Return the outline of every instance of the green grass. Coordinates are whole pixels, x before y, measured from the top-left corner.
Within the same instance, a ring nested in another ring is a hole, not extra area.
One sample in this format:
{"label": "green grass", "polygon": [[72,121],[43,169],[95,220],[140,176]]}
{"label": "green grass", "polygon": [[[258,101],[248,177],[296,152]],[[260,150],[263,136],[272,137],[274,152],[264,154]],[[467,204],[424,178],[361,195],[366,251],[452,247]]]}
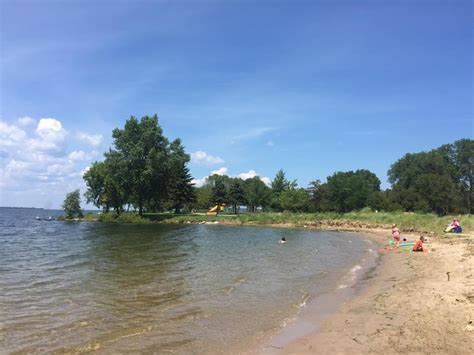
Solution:
{"label": "green grass", "polygon": [[84,216],[84,220],[89,221],[95,221],[109,223],[152,223],[149,219],[142,217],[135,213],[123,213],[119,215],[113,212],[108,213],[94,214],[88,214]]}
{"label": "green grass", "polygon": [[465,232],[471,232],[474,228],[474,218],[470,215],[445,216],[441,217],[434,214],[422,214],[406,212],[382,212],[376,213],[365,209],[361,211],[343,214],[333,213],[244,213],[236,215],[230,214],[221,214],[217,216],[208,216],[201,214],[188,214],[154,213],[145,214],[141,217],[134,213],[123,213],[119,216],[113,213],[109,213],[98,215],[86,215],[84,220],[95,220],[103,222],[122,223],[170,223],[177,224],[210,222],[219,221],[231,224],[244,225],[284,225],[302,227],[306,225],[324,228],[328,226],[344,229],[344,227],[367,228],[381,228],[390,229],[392,224],[396,224],[402,232],[431,233],[442,235],[444,230],[454,217],[458,217]]}

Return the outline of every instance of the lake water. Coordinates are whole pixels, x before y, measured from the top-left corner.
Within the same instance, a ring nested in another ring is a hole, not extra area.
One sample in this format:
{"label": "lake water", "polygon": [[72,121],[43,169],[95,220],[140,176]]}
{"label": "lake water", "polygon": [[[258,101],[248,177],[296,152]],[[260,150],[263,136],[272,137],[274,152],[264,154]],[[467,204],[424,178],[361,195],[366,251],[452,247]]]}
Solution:
{"label": "lake water", "polygon": [[[86,352],[96,350],[107,353],[139,351],[166,353],[238,352],[260,342],[292,321],[310,300],[321,294],[344,287],[350,270],[355,270],[368,249],[367,241],[350,234],[309,230],[247,227],[232,227],[217,225],[116,225],[35,220],[36,215],[45,218],[55,213],[41,210],[0,208],[0,349],[5,352]],[[277,242],[283,235],[289,241],[281,246]]]}

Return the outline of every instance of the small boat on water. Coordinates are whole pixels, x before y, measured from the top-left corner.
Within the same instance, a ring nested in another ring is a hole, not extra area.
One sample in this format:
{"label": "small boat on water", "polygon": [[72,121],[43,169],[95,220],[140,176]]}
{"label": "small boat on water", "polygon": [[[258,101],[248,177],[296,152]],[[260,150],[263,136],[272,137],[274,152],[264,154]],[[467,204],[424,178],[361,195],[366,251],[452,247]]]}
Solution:
{"label": "small boat on water", "polygon": [[47,218],[42,218],[38,216],[36,216],[35,219],[37,220],[52,221],[55,219],[51,216],[50,216]]}

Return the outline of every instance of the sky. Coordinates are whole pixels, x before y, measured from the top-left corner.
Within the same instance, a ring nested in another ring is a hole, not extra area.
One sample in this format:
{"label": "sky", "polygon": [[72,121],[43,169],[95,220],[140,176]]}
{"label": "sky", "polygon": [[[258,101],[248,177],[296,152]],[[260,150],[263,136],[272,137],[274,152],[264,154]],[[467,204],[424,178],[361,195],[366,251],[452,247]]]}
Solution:
{"label": "sky", "polygon": [[123,127],[127,118],[157,114],[165,135],[170,139],[180,137],[192,158],[189,167],[197,185],[213,172],[246,178],[258,175],[268,184],[280,168],[303,188],[316,179],[323,181],[337,171],[368,169],[380,178],[383,188],[388,188],[387,171],[392,163],[407,153],[426,151],[462,138],[473,138],[473,1],[373,0],[256,1],[244,0],[144,1],[126,0],[100,1],[0,0],[1,49],[0,96],[0,206],[59,208],[67,193],[77,188],[86,191],[82,176],[93,161],[103,161],[103,153],[112,146],[111,130]]}

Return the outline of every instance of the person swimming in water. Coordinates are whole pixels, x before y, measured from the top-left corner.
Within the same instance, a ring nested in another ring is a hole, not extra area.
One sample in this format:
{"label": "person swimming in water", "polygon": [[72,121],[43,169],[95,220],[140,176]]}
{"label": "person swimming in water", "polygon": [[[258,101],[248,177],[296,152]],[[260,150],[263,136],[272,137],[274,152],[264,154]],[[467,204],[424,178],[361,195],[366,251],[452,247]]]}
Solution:
{"label": "person swimming in water", "polygon": [[286,237],[282,237],[281,240],[278,241],[279,244],[283,244],[287,243],[286,239],[284,238]]}

